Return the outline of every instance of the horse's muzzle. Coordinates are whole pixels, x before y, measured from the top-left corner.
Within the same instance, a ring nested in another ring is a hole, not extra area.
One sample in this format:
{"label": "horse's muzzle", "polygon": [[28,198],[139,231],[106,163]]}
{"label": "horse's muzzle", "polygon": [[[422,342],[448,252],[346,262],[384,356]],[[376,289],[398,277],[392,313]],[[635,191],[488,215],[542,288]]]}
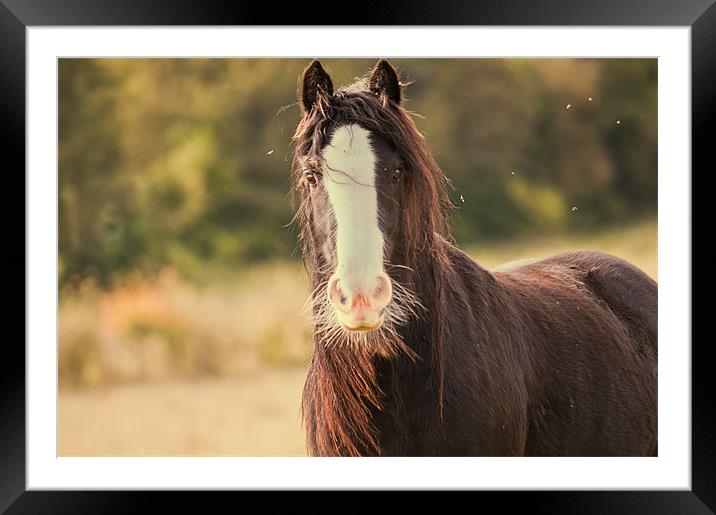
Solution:
{"label": "horse's muzzle", "polygon": [[338,320],[345,329],[351,331],[369,331],[378,329],[383,324],[383,311],[392,298],[392,283],[386,274],[382,273],[376,277],[374,281],[369,281],[370,287],[352,287],[350,281],[343,279],[335,274],[330,279],[328,285],[328,293],[329,301],[335,310]]}

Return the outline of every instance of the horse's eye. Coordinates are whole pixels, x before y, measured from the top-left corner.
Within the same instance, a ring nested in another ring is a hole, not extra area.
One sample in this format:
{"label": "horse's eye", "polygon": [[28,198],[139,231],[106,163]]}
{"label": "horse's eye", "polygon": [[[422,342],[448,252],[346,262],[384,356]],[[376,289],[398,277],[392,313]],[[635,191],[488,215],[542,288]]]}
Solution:
{"label": "horse's eye", "polygon": [[402,170],[398,169],[397,169],[395,170],[394,171],[392,177],[393,182],[396,183],[400,181],[402,174]]}
{"label": "horse's eye", "polygon": [[311,172],[307,172],[305,175],[306,180],[311,186],[315,186],[317,182],[316,178],[315,173]]}

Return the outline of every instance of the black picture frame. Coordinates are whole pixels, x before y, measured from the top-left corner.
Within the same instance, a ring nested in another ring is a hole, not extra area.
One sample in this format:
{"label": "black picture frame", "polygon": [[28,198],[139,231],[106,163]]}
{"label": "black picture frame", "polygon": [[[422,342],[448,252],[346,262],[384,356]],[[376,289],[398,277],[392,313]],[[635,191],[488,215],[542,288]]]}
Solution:
{"label": "black picture frame", "polygon": [[[1,203],[4,243],[0,256],[7,302],[4,312],[7,327],[18,326],[24,342],[25,330],[25,291],[26,269],[25,224],[18,223],[19,213],[25,213],[25,154],[26,28],[31,26],[140,25],[456,25],[691,26],[692,120],[692,168],[705,175],[716,170],[707,125],[716,118],[716,0],[570,0],[457,2],[393,1],[370,7],[366,5],[339,16],[334,4],[313,3],[309,9],[301,3],[277,8],[275,4],[222,1],[158,0],[0,0],[0,145],[3,157],[7,198]],[[503,510],[527,503],[533,513],[609,513],[690,514],[713,513],[716,507],[715,389],[710,385],[711,363],[707,356],[712,341],[692,339],[692,491],[476,492],[478,498],[498,502]],[[132,492],[26,491],[25,353],[20,337],[7,337],[3,343],[3,356],[0,361],[0,513],[134,513],[158,504],[168,509],[166,495],[156,492]],[[208,493],[176,492],[174,499],[183,511],[205,512]],[[369,510],[374,492],[348,492],[340,510]],[[713,261],[713,251],[707,250],[696,258],[692,242],[692,269],[702,270]],[[710,218],[692,216],[692,235],[697,227],[707,230]],[[708,291],[713,280],[707,277],[698,282],[696,291]],[[410,495],[410,503],[423,503],[424,494],[417,492]],[[234,492],[214,493],[222,498],[239,494]],[[272,503],[283,496],[273,494]],[[693,304],[693,310],[705,308]]]}

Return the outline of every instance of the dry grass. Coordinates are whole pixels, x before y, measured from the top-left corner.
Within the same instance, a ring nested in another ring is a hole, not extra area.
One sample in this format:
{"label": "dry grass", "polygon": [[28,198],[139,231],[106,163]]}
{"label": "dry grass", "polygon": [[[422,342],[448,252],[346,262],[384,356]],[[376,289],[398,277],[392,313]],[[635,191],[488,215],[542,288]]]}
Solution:
{"label": "dry grass", "polygon": [[[305,274],[300,265],[282,263],[243,270],[200,286],[185,281],[170,269],[154,279],[129,277],[111,291],[102,291],[90,282],[63,290],[60,301],[59,348],[60,395],[59,400],[59,451],[61,455],[300,455],[305,453],[299,416],[300,396],[310,349],[310,326],[308,316],[300,314],[308,292]],[[513,242],[468,249],[482,265],[491,268],[509,261],[541,257],[568,249],[587,248],[600,250],[623,257],[657,279],[656,222],[646,222],[619,230],[611,230],[598,235]]]}
{"label": "dry grass", "polygon": [[59,375],[62,386],[82,387],[141,381],[154,381],[176,378],[215,376],[238,376],[267,366],[304,364],[310,351],[310,319],[300,312],[307,296],[306,275],[294,264],[276,264],[242,271],[201,288],[182,279],[170,268],[155,278],[130,277],[109,291],[101,291],[90,281],[63,291],[60,300],[59,335]]}
{"label": "dry grass", "polygon": [[267,370],[246,373],[244,377],[175,381],[161,383],[126,385],[65,393],[59,398],[59,454],[63,456],[151,456],[184,455],[244,456],[300,456],[306,453],[300,421],[300,399],[305,373],[303,367],[281,370]]}

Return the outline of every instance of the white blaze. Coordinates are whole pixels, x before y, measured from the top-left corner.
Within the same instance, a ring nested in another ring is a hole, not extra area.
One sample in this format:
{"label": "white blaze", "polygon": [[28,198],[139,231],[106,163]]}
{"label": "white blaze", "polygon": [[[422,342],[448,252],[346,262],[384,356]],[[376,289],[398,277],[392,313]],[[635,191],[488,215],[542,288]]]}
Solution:
{"label": "white blaze", "polygon": [[323,155],[326,165],[323,182],[334,210],[337,224],[337,233],[336,237],[338,266],[336,273],[354,291],[363,288],[372,288],[377,277],[383,270],[383,237],[378,224],[378,214],[377,195],[375,185],[375,164],[376,160],[367,130],[353,124],[339,127],[334,133],[329,144],[323,149]]}

